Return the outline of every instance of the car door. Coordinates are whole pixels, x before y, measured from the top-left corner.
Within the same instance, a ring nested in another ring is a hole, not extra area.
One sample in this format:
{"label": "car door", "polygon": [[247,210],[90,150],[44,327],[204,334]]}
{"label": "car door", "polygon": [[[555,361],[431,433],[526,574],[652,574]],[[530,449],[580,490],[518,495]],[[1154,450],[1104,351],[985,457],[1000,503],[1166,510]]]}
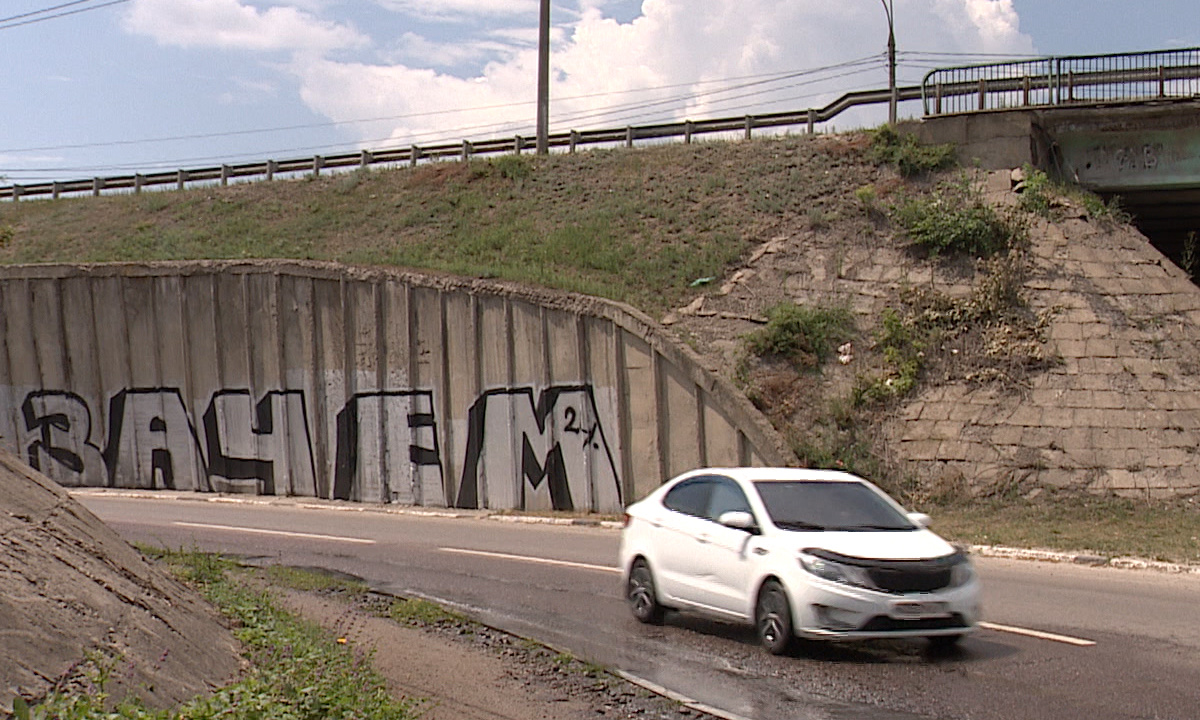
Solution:
{"label": "car door", "polygon": [[707,476],[700,476],[683,481],[671,489],[663,498],[664,511],[660,517],[652,543],[657,567],[654,568],[660,592],[672,600],[696,604],[702,577],[708,574],[705,544],[700,539],[710,525],[707,516],[713,480]]}
{"label": "car door", "polygon": [[717,612],[745,617],[748,612],[750,585],[755,573],[754,568],[759,541],[757,535],[744,529],[727,527],[719,523],[719,519],[724,513],[734,511],[754,513],[741,487],[728,477],[712,477],[705,514],[706,521],[697,538],[703,556],[704,573],[698,576],[696,593],[698,603]]}

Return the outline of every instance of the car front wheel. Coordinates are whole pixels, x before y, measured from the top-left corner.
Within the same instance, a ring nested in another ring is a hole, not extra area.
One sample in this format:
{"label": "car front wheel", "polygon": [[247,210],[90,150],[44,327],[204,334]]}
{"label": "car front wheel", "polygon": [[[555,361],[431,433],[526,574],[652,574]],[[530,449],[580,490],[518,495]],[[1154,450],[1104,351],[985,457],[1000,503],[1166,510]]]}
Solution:
{"label": "car front wheel", "polygon": [[661,623],[665,613],[665,609],[658,601],[652,572],[644,560],[640,558],[634,562],[630,572],[626,590],[626,598],[636,619],[643,623],[652,624]]}
{"label": "car front wheel", "polygon": [[793,627],[789,601],[783,588],[777,581],[769,581],[761,588],[756,608],[756,623],[760,642],[771,653],[777,655],[785,654],[793,645]]}

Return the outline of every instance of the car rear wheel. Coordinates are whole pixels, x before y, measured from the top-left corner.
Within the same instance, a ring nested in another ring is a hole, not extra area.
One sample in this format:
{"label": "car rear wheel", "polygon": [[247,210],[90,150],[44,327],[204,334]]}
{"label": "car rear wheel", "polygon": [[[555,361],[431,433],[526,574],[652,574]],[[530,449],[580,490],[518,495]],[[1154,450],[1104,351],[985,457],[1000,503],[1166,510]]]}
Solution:
{"label": "car rear wheel", "polygon": [[760,642],[771,654],[780,655],[787,653],[793,644],[793,627],[790,606],[786,593],[777,581],[767,581],[760,592],[756,607],[756,624]]}
{"label": "car rear wheel", "polygon": [[658,624],[662,622],[666,610],[658,601],[652,572],[644,560],[639,558],[634,563],[630,571],[626,592],[626,597],[635,618],[643,623],[652,624]]}

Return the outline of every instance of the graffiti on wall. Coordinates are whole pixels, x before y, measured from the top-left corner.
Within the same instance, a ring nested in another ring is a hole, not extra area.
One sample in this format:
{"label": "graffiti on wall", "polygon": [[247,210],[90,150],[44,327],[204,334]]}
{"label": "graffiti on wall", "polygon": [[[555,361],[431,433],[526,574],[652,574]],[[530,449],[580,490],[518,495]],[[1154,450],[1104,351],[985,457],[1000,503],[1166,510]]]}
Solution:
{"label": "graffiti on wall", "polygon": [[107,432],[102,435],[88,400],[70,390],[29,391],[20,406],[20,448],[30,465],[66,486],[191,490],[205,492],[234,491],[436,506],[508,508],[549,507],[562,510],[620,508],[622,488],[590,384],[535,389],[530,387],[495,389],[483,392],[468,410],[465,458],[458,484],[446,480],[432,390],[398,390],[363,392],[351,396],[336,414],[330,452],[332,472],[320,472],[311,415],[304,391],[283,389],[253,397],[249,389],[222,389],[213,393],[197,424],[179,388],[125,388],[107,400]]}

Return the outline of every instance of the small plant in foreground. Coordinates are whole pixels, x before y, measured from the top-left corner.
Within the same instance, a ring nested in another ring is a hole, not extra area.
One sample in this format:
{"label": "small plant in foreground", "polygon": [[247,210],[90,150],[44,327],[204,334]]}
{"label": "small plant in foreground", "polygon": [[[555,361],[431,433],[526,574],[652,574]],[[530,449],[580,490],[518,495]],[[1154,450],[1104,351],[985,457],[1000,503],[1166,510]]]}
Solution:
{"label": "small plant in foreground", "polygon": [[381,677],[371,667],[370,656],[337,641],[330,633],[279,608],[269,594],[254,590],[231,577],[232,563],[200,552],[157,552],[177,576],[186,580],[203,579],[197,588],[237,625],[236,634],[251,665],[237,682],[172,709],[159,711],[146,708],[134,697],[114,701],[104,690],[107,675],[99,664],[87,677],[97,691],[86,694],[53,694],[35,707],[26,706],[22,720],[82,720],[93,717],[108,720],[222,720],[403,720],[417,717],[415,702],[392,699]]}

